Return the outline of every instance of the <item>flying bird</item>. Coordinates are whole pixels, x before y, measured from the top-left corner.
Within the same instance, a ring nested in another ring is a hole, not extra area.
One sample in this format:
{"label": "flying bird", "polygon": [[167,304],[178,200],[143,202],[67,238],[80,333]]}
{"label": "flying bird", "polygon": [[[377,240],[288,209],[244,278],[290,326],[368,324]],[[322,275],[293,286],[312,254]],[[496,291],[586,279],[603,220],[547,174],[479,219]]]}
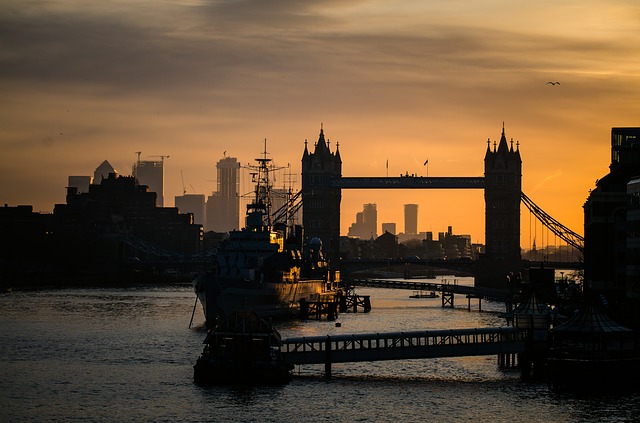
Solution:
{"label": "flying bird", "polygon": [[549,84],[554,85],[558,85],[561,83],[556,81],[556,82],[549,81],[549,82],[546,83]]}

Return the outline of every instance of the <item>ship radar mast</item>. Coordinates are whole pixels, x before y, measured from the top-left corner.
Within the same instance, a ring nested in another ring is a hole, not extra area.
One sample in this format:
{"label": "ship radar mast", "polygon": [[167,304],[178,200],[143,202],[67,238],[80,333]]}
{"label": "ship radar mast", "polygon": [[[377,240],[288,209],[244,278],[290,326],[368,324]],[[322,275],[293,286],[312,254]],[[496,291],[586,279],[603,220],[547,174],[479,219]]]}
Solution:
{"label": "ship radar mast", "polygon": [[271,217],[271,201],[270,197],[271,191],[271,183],[269,175],[272,159],[267,157],[267,140],[265,139],[262,157],[254,159],[259,165],[248,165],[247,168],[251,170],[252,182],[255,184],[253,201],[247,205],[246,227],[253,231],[270,231],[272,226]]}

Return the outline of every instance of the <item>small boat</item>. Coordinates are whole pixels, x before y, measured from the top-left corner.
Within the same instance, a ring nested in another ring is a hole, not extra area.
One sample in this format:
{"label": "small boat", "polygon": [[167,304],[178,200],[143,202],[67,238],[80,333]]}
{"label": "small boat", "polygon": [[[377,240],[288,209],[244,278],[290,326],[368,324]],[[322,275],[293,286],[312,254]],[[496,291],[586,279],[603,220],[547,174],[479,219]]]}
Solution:
{"label": "small boat", "polygon": [[414,291],[414,294],[409,296],[411,297],[409,298],[436,298],[440,296],[434,291],[431,291],[427,293],[421,290]]}
{"label": "small boat", "polygon": [[281,336],[271,325],[254,312],[244,311],[236,311],[209,331],[204,341],[205,346],[202,353],[194,365],[194,381],[199,384],[280,384],[289,382],[293,366],[284,362],[281,352]]}

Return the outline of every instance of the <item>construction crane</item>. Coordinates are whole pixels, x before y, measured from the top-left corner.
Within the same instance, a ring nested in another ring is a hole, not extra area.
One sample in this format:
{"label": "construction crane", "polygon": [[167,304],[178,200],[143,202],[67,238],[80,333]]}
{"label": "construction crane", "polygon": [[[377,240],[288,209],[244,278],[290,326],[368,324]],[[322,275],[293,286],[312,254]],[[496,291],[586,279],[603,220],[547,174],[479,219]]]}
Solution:
{"label": "construction crane", "polygon": [[154,156],[148,156],[151,157],[160,157],[162,162],[163,162],[166,157],[167,159],[171,156],[167,155],[156,155]]}
{"label": "construction crane", "polygon": [[140,159],[141,151],[138,151],[134,153],[137,155],[137,161],[133,164],[132,169],[132,174],[136,179],[137,177],[137,169],[140,163]]}

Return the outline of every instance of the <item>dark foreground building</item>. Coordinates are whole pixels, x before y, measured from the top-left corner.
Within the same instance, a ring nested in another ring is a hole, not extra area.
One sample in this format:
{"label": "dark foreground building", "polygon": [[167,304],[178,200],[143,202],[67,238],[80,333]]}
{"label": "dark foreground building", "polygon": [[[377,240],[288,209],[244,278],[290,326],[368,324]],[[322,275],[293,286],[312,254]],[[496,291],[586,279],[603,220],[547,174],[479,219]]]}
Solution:
{"label": "dark foreground building", "polygon": [[156,208],[156,194],[149,191],[147,186],[138,184],[134,177],[119,177],[113,172],[98,185],[90,185],[88,192],[80,193],[73,187],[68,188],[66,204],[56,204],[53,214],[35,214],[30,206],[4,207],[0,212],[0,228],[3,234],[0,262],[0,275],[6,284],[14,286],[33,284],[43,285],[80,282],[126,282],[151,277],[180,274],[189,271],[190,259],[201,250],[203,235],[202,226],[193,223],[193,214],[179,214],[178,208]]}
{"label": "dark foreground building", "polygon": [[584,247],[584,287],[586,292],[595,295],[603,295],[609,303],[617,305],[611,309],[621,311],[623,302],[628,304],[628,300],[640,298],[640,282],[638,278],[638,251],[640,235],[638,233],[638,214],[640,193],[638,189],[637,180],[640,176],[640,128],[611,128],[611,161],[609,173],[596,181],[596,188],[591,191],[584,205],[585,242]]}

